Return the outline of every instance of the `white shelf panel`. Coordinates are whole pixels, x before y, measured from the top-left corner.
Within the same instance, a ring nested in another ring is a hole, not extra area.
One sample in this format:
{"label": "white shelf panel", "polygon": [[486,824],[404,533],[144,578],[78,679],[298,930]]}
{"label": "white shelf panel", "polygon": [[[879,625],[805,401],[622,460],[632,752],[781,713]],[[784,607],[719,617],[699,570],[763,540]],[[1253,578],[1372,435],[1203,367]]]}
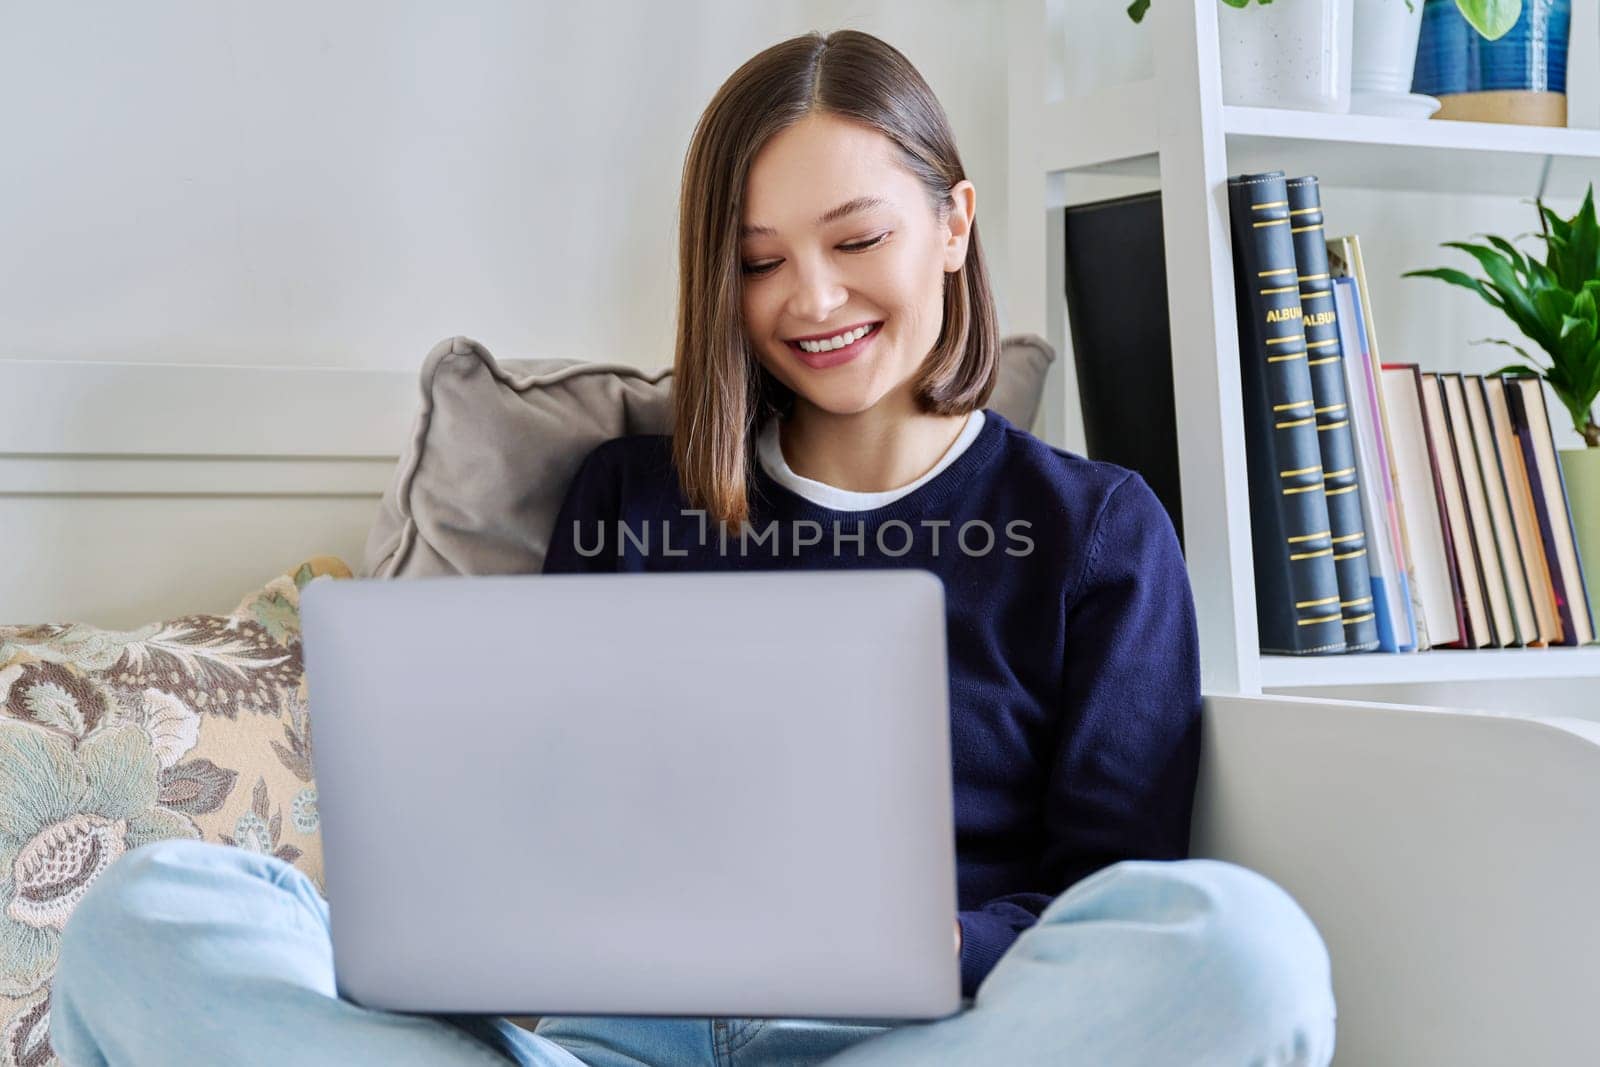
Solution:
{"label": "white shelf panel", "polygon": [[[1600,176],[1600,130],[1399,118],[1227,106],[1222,109],[1230,174],[1282,169],[1291,174],[1316,174],[1324,185],[1408,191],[1534,196],[1547,157],[1550,161],[1547,197],[1581,197],[1587,184]],[[1156,85],[1142,82],[1047,106],[1040,155],[1051,173],[1097,173],[1158,180],[1160,133],[1156,123]]]}
{"label": "white shelf panel", "polygon": [[1103,166],[1132,166],[1154,176],[1157,172],[1156,160],[1159,147],[1159,87],[1153,79],[1105,89],[1045,105],[1041,119],[1039,152],[1046,173],[1101,170]]}
{"label": "white shelf panel", "polygon": [[1283,168],[1286,156],[1297,173],[1314,173],[1327,185],[1403,190],[1534,196],[1546,156],[1552,160],[1547,196],[1581,196],[1584,186],[1600,172],[1600,130],[1315,113],[1227,106],[1224,111],[1230,169],[1234,173]]}
{"label": "white shelf panel", "polygon": [[1600,645],[1577,648],[1482,650],[1474,651],[1439,649],[1418,653],[1383,654],[1377,653],[1301,657],[1268,655],[1260,656],[1262,689],[1288,688],[1529,679],[1594,678],[1600,686]]}

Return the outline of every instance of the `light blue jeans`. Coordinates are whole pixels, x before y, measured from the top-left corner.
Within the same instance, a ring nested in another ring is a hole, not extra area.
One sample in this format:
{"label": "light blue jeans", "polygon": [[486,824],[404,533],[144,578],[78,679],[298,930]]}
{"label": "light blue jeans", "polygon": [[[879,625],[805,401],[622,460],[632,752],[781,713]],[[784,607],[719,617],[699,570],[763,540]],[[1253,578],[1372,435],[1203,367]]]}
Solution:
{"label": "light blue jeans", "polygon": [[90,889],[65,928],[53,995],[49,1035],[60,1058],[71,1067],[165,1067],[178,1062],[255,1067],[382,1064],[388,1067],[489,1067],[510,1062],[535,1067],[864,1067],[1030,1067],[1113,1067],[1327,1065],[1333,1054],[1335,1012],[1326,949],[1305,913],[1273,883],[1239,867],[1213,861],[1121,862],[1083,880],[1058,897],[1003,956],[963,1012],[943,1020],[894,1026],[807,1020],[604,1017],[548,1017],[531,1033],[495,1016],[407,1016],[366,1009],[336,997],[325,902],[304,874],[273,857],[229,847],[176,839],[148,845],[123,855]]}

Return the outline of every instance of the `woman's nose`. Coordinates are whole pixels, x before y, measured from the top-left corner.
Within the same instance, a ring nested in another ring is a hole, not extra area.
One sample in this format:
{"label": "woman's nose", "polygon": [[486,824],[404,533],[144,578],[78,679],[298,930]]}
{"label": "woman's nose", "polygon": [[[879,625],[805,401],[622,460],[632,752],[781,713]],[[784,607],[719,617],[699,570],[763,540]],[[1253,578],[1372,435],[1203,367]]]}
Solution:
{"label": "woman's nose", "polygon": [[848,300],[848,293],[831,266],[824,263],[815,263],[809,266],[798,267],[792,274],[794,285],[788,300],[788,313],[794,320],[826,324],[834,312]]}

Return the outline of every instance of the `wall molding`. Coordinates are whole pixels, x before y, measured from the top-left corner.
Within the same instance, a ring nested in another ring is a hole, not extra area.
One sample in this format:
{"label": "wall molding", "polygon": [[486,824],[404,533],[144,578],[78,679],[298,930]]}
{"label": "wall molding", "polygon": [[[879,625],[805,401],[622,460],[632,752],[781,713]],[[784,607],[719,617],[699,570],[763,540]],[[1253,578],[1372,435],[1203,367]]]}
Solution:
{"label": "wall molding", "polygon": [[418,372],[308,367],[277,367],[16,359],[0,361],[0,457],[72,455],[186,457],[394,458],[399,452],[421,400]]}
{"label": "wall molding", "polygon": [[187,457],[117,456],[26,456],[0,455],[0,497],[7,496],[366,496],[379,497],[393,478],[397,456],[354,459],[202,456]]}
{"label": "wall molding", "polygon": [[0,624],[75,620],[122,628],[198,611],[222,611],[282,569],[312,555],[337,555],[356,570],[380,500],[396,475],[398,457],[412,433],[422,397],[416,372],[80,361],[0,360],[0,556]]}

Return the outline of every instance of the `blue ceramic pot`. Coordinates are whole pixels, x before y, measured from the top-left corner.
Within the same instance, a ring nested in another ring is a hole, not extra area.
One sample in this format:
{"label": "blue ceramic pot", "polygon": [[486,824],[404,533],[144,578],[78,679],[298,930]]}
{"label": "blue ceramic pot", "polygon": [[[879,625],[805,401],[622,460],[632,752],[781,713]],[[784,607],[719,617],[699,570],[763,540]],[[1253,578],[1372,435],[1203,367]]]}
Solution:
{"label": "blue ceramic pot", "polygon": [[1521,18],[1507,34],[1494,41],[1485,40],[1462,16],[1454,0],[1426,0],[1411,91],[1432,96],[1495,91],[1529,91],[1565,94],[1571,0],[1524,0]]}

